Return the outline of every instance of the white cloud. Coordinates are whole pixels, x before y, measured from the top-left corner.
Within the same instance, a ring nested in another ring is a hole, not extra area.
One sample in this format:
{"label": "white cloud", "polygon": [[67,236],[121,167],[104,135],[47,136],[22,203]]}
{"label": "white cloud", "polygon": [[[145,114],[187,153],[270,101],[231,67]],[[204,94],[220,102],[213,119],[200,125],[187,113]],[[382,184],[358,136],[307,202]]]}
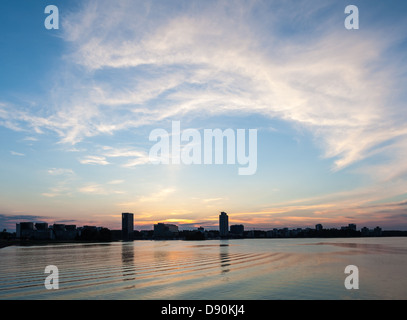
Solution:
{"label": "white cloud", "polygon": [[48,188],[50,189],[46,192],[42,193],[42,196],[50,198],[60,197],[61,196],[65,197],[73,195],[72,194],[72,187],[71,182],[73,181],[69,178],[65,179],[57,182],[55,186]]}
{"label": "white cloud", "polygon": [[103,146],[104,154],[107,157],[143,157],[147,154],[143,151],[142,151],[126,148],[116,148],[105,146],[104,148]]}
{"label": "white cloud", "polygon": [[58,196],[61,194],[53,193],[42,193],[42,196],[50,198],[53,198]]}
{"label": "white cloud", "polygon": [[81,149],[73,147],[74,148],[70,148],[65,151],[69,152],[84,152],[87,150],[85,149]]}
{"label": "white cloud", "polygon": [[102,185],[96,184],[92,184],[84,186],[80,188],[79,187],[79,192],[89,194],[94,194],[103,195],[108,194],[108,192]]}
{"label": "white cloud", "polygon": [[16,156],[25,156],[25,154],[13,151],[10,151],[11,155]]}
{"label": "white cloud", "polygon": [[[99,184],[95,183],[91,183],[86,185],[79,188],[78,190],[80,193],[98,195],[112,195],[125,194],[125,192],[124,191],[112,189],[110,186],[106,186]],[[108,183],[108,185],[112,185],[112,183]]]}
{"label": "white cloud", "polygon": [[118,179],[119,180],[113,180],[108,182],[108,184],[115,185],[124,183],[126,181],[122,180]]}
{"label": "white cloud", "polygon": [[106,159],[105,157],[101,156],[87,156],[83,159],[79,159],[80,163],[84,164],[101,165],[106,165],[110,164]]}
{"label": "white cloud", "polygon": [[[119,3],[103,0],[85,2],[79,11],[73,12],[64,19],[63,37],[70,47],[70,54],[65,57],[68,65],[85,67],[85,72],[63,70],[60,83],[55,86],[51,98],[53,113],[49,115],[34,114],[22,108],[12,113],[4,103],[0,107],[0,120],[5,126],[19,130],[25,123],[34,130],[51,130],[59,135],[61,142],[73,144],[88,138],[100,135],[112,135],[121,130],[155,124],[163,120],[195,115],[208,119],[213,115],[258,114],[268,118],[276,118],[308,130],[312,133],[324,157],[333,159],[333,170],[339,170],[373,155],[377,146],[406,135],[405,124],[398,119],[405,117],[404,105],[393,102],[394,93],[405,84],[405,79],[400,77],[405,69],[389,51],[399,39],[385,30],[362,30],[351,35],[336,25],[335,16],[318,17],[319,10],[329,8],[326,2],[315,2],[312,7],[305,1],[288,2],[270,13],[270,21],[257,21],[251,8],[270,8],[256,1],[214,2],[198,5],[193,1],[180,7],[171,4],[140,1],[123,1]],[[147,163],[145,153],[136,149],[105,149],[103,155],[85,157],[80,163],[106,165],[108,157],[135,157],[123,166],[128,167]],[[295,32],[282,36],[277,26],[292,21],[294,30],[300,30],[301,22],[308,27],[309,35],[298,37]]]}
{"label": "white cloud", "polygon": [[48,170],[48,174],[51,175],[55,176],[62,175],[74,175],[74,171],[72,169],[58,168],[53,168]]}
{"label": "white cloud", "polygon": [[163,188],[158,191],[146,196],[142,196],[137,200],[140,202],[154,202],[161,201],[168,197],[169,195],[173,194],[176,190],[176,189],[172,187],[167,187],[169,188]]}
{"label": "white cloud", "polygon": [[205,203],[220,202],[218,201],[224,200],[226,199],[222,198],[218,197],[220,198],[211,198],[203,199],[202,201]]}
{"label": "white cloud", "polygon": [[38,141],[38,139],[34,137],[26,137],[22,140],[27,141]]}
{"label": "white cloud", "polygon": [[128,168],[150,163],[149,155],[145,151],[128,148],[116,148],[108,146],[103,146],[102,151],[103,155],[108,158],[133,158],[120,166]]}
{"label": "white cloud", "polygon": [[[154,20],[150,21],[136,11],[130,2],[124,2],[120,8],[108,4],[91,2],[88,8],[73,18],[65,36],[78,47],[70,58],[89,69],[102,71],[106,68],[121,70],[147,66],[142,83],[136,75],[128,77],[130,85],[121,90],[108,85],[98,87],[97,99],[109,96],[107,104],[118,105],[134,104],[131,111],[137,113],[137,119],[124,119],[121,128],[150,123],[172,117],[181,117],[188,113],[225,114],[233,112],[258,113],[271,118],[275,117],[303,126],[311,131],[320,142],[326,157],[336,158],[334,168],[340,169],[365,158],[374,146],[395,137],[398,133],[389,130],[393,125],[393,119],[388,116],[388,106],[384,107],[392,86],[390,70],[373,71],[383,60],[384,53],[391,43],[391,37],[380,43],[376,41],[377,35],[365,33],[359,37],[345,37],[341,31],[326,32],[297,44],[289,41],[278,41],[275,34],[269,33],[270,42],[277,45],[272,51],[263,49],[260,40],[246,22],[252,22],[248,16],[239,12],[244,4],[237,2],[235,10],[222,3],[217,12],[204,10],[198,14],[192,10],[180,11],[171,18],[167,17],[158,23]],[[164,94],[165,106],[146,109],[144,105]],[[87,28],[84,36],[78,37],[79,27],[92,22],[101,28]],[[106,15],[103,23],[95,19],[106,10],[113,10],[114,14]],[[138,30],[135,26],[142,23],[144,28]],[[112,125],[110,131],[120,129]],[[126,19],[135,14],[137,19]],[[231,9],[230,17],[225,13]],[[163,76],[156,76],[157,70]],[[377,126],[379,119],[383,125]]]}
{"label": "white cloud", "polygon": [[150,163],[150,159],[147,155],[146,157],[134,159],[135,160],[131,160],[126,163],[121,166],[125,168],[129,168],[133,167]]}

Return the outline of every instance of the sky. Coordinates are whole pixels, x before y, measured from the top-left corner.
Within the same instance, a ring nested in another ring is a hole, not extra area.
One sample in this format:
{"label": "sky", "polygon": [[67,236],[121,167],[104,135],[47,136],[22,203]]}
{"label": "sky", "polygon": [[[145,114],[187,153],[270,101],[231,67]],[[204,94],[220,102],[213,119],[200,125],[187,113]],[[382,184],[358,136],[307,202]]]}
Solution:
{"label": "sky", "polygon": [[[1,0],[0,9],[0,229],[14,230],[17,222],[27,221],[101,226],[120,230],[122,212],[134,212],[135,230],[151,229],[156,222],[174,223],[183,228],[217,229],[219,212],[224,211],[229,214],[229,224],[244,224],[246,230],[257,229],[312,227],[319,223],[328,228],[354,223],[359,227],[407,230],[407,55],[407,2],[400,0],[378,1],[274,0],[196,1],[72,0]],[[181,131],[193,128],[201,134],[208,129],[257,130],[256,173],[249,175],[238,175],[239,164],[152,164],[148,155],[157,141],[150,141],[150,133],[157,129],[167,131],[170,138],[173,122],[180,122]],[[356,5],[359,11],[359,29],[345,29],[345,6]],[[46,29],[44,22],[50,14],[43,12],[48,5],[57,5],[59,29]]]}

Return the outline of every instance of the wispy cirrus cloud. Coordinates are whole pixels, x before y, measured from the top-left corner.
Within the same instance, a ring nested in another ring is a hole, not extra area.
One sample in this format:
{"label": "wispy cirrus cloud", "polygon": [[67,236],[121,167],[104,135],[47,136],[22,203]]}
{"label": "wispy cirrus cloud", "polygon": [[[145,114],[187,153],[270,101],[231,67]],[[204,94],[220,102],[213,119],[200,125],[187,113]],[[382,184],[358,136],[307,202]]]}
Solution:
{"label": "wispy cirrus cloud", "polygon": [[119,180],[113,180],[106,183],[113,185],[118,185],[123,183],[126,181],[122,180],[118,179]]}
{"label": "wispy cirrus cloud", "polygon": [[29,137],[26,137],[22,140],[26,141],[30,141],[35,142],[33,141],[38,141],[38,138],[27,136]]}
{"label": "wispy cirrus cloud", "polygon": [[142,196],[137,200],[140,202],[154,202],[163,200],[172,194],[176,191],[176,188],[170,187],[168,188],[163,188],[149,195],[143,196]]}
{"label": "wispy cirrus cloud", "polygon": [[78,190],[79,192],[84,194],[101,195],[114,195],[123,194],[126,192],[119,190],[115,189],[108,185],[112,185],[112,183],[109,183],[106,185],[95,183],[89,183],[84,186],[80,187]]}
{"label": "wispy cirrus cloud", "polygon": [[78,178],[75,173],[72,169],[64,168],[51,168],[47,170],[47,174],[55,180],[52,186],[50,186],[46,192],[41,193],[42,196],[47,198],[66,197],[71,197],[73,193],[73,184]]}
{"label": "wispy cirrus cloud", "polygon": [[[390,60],[387,54],[399,39],[395,36],[384,36],[381,42],[376,42],[378,29],[367,30],[351,36],[344,30],[336,28],[334,16],[329,14],[321,15],[319,10],[329,8],[325,2],[319,2],[310,7],[305,1],[289,2],[283,8],[273,1],[269,7],[263,3],[239,1],[231,5],[224,1],[203,5],[193,1],[181,7],[150,2],[122,1],[118,4],[92,0],[83,3],[79,10],[65,16],[63,38],[72,48],[66,59],[73,65],[80,65],[92,73],[76,75],[68,72],[64,73],[63,89],[57,85],[53,93],[58,99],[69,94],[63,103],[58,102],[50,116],[32,114],[29,110],[19,109],[12,117],[3,103],[0,116],[21,129],[24,123],[38,130],[52,130],[58,133],[62,142],[74,144],[86,138],[157,123],[162,120],[194,114],[206,115],[259,114],[268,118],[277,118],[307,129],[313,134],[325,157],[334,159],[333,170],[339,170],[368,157],[378,145],[406,135],[406,129],[397,121],[403,105],[389,105],[395,87],[401,86],[405,79],[401,82],[392,77],[397,67],[397,55]],[[283,36],[272,28],[286,21],[294,21],[293,28],[307,22],[307,19],[317,19],[310,26],[310,36],[298,38],[295,33]],[[256,24],[255,13],[256,5],[268,10],[277,9],[268,25]],[[83,163],[103,163],[104,159],[84,159]],[[130,161],[126,166],[142,164],[143,160]],[[267,26],[267,33],[258,32]],[[72,84],[68,91],[66,83]],[[386,30],[378,31],[387,35]]]}
{"label": "wispy cirrus cloud", "polygon": [[83,164],[100,165],[106,165],[110,164],[106,159],[106,157],[100,156],[87,156],[84,158],[79,160],[79,162]]}
{"label": "wispy cirrus cloud", "polygon": [[60,168],[52,168],[48,170],[48,174],[51,175],[55,176],[64,175],[73,175],[75,174],[73,170],[72,169]]}
{"label": "wispy cirrus cloud", "polygon": [[108,146],[104,146],[102,152],[105,157],[110,158],[126,158],[131,160],[126,160],[126,163],[121,164],[122,167],[127,168],[133,167],[150,163],[150,159],[148,153],[145,151],[132,148],[116,148]]}
{"label": "wispy cirrus cloud", "polygon": [[18,156],[23,157],[26,155],[24,154],[19,152],[11,151],[10,150],[10,154],[14,156]]}
{"label": "wispy cirrus cloud", "polygon": [[[215,15],[212,3],[198,12],[193,4],[182,10],[176,10],[173,17],[169,15],[160,21],[144,14],[149,11],[139,4],[124,1],[118,8],[107,3],[90,1],[79,14],[75,14],[68,19],[65,37],[76,48],[70,56],[73,61],[102,74],[108,69],[115,69],[128,80],[129,85],[116,88],[103,82],[91,96],[95,104],[102,104],[102,98],[107,97],[104,104],[121,108],[138,117],[127,118],[119,127],[111,123],[111,130],[151,123],[177,116],[181,117],[190,113],[218,114],[249,113],[260,114],[270,118],[277,118],[300,125],[311,131],[319,142],[325,157],[334,159],[334,170],[341,169],[368,156],[375,146],[406,134],[404,127],[397,127],[394,116],[401,110],[392,105],[390,113],[387,103],[395,83],[390,75],[397,65],[386,63],[388,70],[379,67],[386,59],[385,53],[398,39],[390,37],[380,43],[376,41],[376,34],[365,32],[359,36],[348,37],[342,32],[329,26],[333,22],[330,16],[319,21],[318,31],[325,27],[328,31],[314,34],[301,42],[280,39],[278,34],[268,33],[270,44],[264,47],[263,39],[256,35],[249,5],[245,11],[239,10],[248,3],[236,3],[234,8],[224,2],[219,3]],[[298,16],[298,10],[280,9],[284,18]],[[83,26],[96,23],[101,27],[88,29]],[[143,81],[131,71],[141,70]],[[153,100],[165,101],[165,106],[155,105]],[[104,10],[112,10],[113,15],[103,15]],[[276,24],[282,21],[273,16]],[[137,19],[126,19],[135,14]],[[100,16],[106,17],[101,25]],[[300,6],[307,6],[301,1]]]}

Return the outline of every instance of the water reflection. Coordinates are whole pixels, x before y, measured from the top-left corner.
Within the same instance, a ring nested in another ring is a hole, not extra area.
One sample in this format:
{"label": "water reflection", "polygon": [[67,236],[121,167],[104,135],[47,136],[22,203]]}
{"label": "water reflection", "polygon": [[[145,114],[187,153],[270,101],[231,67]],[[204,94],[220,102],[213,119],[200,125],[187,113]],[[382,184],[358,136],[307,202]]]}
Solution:
{"label": "water reflection", "polygon": [[[179,300],[198,299],[296,299],[406,299],[407,238],[389,239],[306,239],[290,240],[282,239],[210,241],[201,244],[182,241],[155,242],[113,243],[109,245],[79,245],[22,248],[13,246],[0,251],[0,299],[147,299],[175,299]],[[44,287],[44,269],[47,264],[59,266],[61,290],[49,294]],[[351,264],[356,265],[360,271],[363,289],[351,292],[344,287],[344,267]]]}
{"label": "water reflection", "polygon": [[122,243],[121,251],[122,261],[122,265],[123,281],[127,281],[134,280],[136,279],[135,275],[134,254],[134,248],[133,243],[123,242]]}
{"label": "water reflection", "polygon": [[155,265],[158,266],[168,264],[170,260],[170,253],[164,250],[156,250],[158,251],[154,251],[153,255],[155,260]]}
{"label": "water reflection", "polygon": [[362,253],[368,254],[375,253],[391,253],[395,254],[399,253],[402,254],[406,254],[407,250],[404,248],[399,248],[381,244],[373,243],[368,243],[370,244],[365,243],[335,242],[321,242],[313,244],[316,245],[329,245],[338,247],[345,248],[355,249]]}
{"label": "water reflection", "polygon": [[220,254],[219,252],[220,258],[221,274],[224,274],[229,272],[231,263],[230,263],[229,244],[227,243],[221,243],[219,246],[220,250]]}

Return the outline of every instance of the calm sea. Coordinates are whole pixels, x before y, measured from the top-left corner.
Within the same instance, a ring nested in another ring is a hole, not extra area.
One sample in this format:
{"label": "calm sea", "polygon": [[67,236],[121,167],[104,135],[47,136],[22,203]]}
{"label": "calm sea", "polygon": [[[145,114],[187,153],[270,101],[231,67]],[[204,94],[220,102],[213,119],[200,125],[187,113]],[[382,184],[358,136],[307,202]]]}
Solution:
{"label": "calm sea", "polygon": [[[27,247],[9,247],[0,249],[0,299],[168,299],[209,300],[310,299],[407,299],[407,238],[351,238],[345,239],[253,239],[192,242],[188,241],[139,241],[124,243],[52,245]],[[47,265],[57,265],[59,273],[59,290],[45,290],[44,281],[47,276],[44,272]],[[347,276],[344,272],[347,265],[356,265],[359,271],[359,290],[347,290],[343,282]]]}

